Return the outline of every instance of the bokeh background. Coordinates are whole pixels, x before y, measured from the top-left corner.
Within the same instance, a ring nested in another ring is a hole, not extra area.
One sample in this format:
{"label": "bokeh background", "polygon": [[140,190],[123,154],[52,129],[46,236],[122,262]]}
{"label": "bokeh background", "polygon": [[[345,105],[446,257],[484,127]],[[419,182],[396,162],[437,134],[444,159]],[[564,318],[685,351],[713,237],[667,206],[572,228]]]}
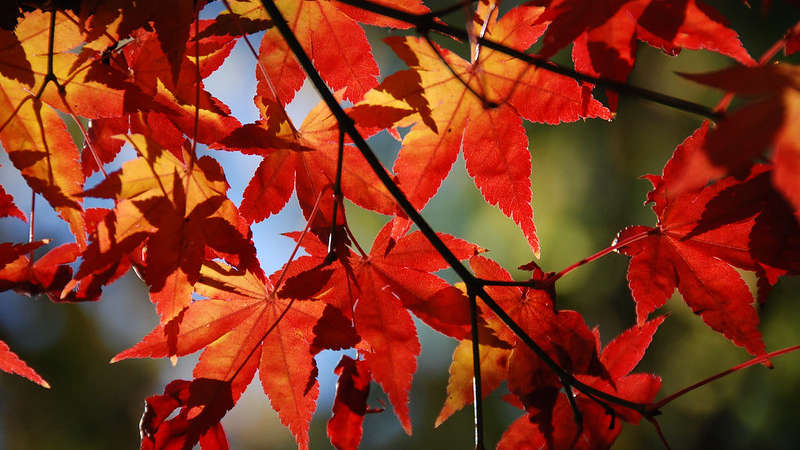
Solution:
{"label": "bokeh background", "polygon": [[[197,355],[181,358],[174,368],[167,360],[131,360],[109,365],[110,357],[134,344],[158,322],[144,285],[132,272],[105,290],[103,300],[94,304],[54,305],[45,298],[27,298],[11,292],[0,293],[0,337],[54,386],[48,391],[18,377],[0,374],[0,449],[138,449],[138,425],[145,397],[160,392],[171,379],[189,378]],[[527,123],[533,162],[533,208],[543,249],[540,264],[546,271],[556,271],[609,245],[619,230],[633,224],[653,225],[656,217],[642,203],[650,186],[640,175],[660,172],[675,147],[702,123],[700,117],[623,96],[614,122],[590,121],[554,126]],[[800,396],[800,355],[790,354],[774,361],[774,371],[757,366],[719,380],[668,405],[659,421],[673,448],[794,449],[800,441],[798,403]],[[366,416],[362,448],[468,448],[472,447],[471,409],[463,410],[435,430],[432,425],[445,398],[449,363],[456,342],[417,322],[423,347],[410,397],[414,436],[406,436],[392,414],[387,397],[374,383],[370,397],[371,406],[387,405],[387,412]],[[658,313],[670,314],[638,369],[665,377],[660,397],[748,359],[748,354],[702,324],[677,295]],[[533,259],[520,231],[495,208],[485,204],[459,159],[440,191],[423,212],[435,229],[458,236],[490,250],[489,254],[521,280],[526,274],[511,269]],[[625,279],[628,258],[613,253],[568,275],[558,284],[559,306],[580,311],[590,327],[599,326],[605,343],[635,322],[634,307]],[[731,60],[711,53],[686,51],[673,58],[643,45],[630,83],[712,106],[722,94],[684,80],[674,72],[704,72],[731,65]],[[273,411],[256,381],[223,421],[233,449],[295,448],[294,442]],[[706,1],[725,14],[755,59],[800,18],[797,7],[775,0],[766,14],[757,1],[749,8],[741,2]],[[254,60],[241,41],[223,67],[206,82],[208,90],[228,104],[243,124],[259,118],[251,99],[255,93]],[[782,280],[760,311],[765,342],[770,350],[800,343],[800,279]],[[282,213],[252,227],[261,260],[266,271],[275,271],[288,259],[292,243],[279,233],[304,227],[295,199]],[[321,392],[311,428],[311,448],[331,448],[324,433],[335,391],[333,370],[342,352],[324,352],[318,356]],[[237,203],[258,162],[256,157],[201,150],[221,160],[231,185],[230,196]],[[487,439],[492,444],[521,412],[500,401],[505,385],[486,402]],[[348,205],[348,219],[360,243],[367,246],[388,218]],[[72,240],[64,224],[41,199],[37,201],[36,237],[52,237],[56,244]],[[29,212],[31,193],[4,153],[0,154],[0,179],[22,210]],[[661,445],[653,428],[644,423],[638,427],[626,426],[615,449],[657,448]],[[380,40],[393,32],[366,26],[383,77],[404,67]],[[21,242],[27,240],[27,223],[7,218],[0,220],[0,242]],[[307,85],[288,109],[297,124],[319,99]],[[400,145],[384,133],[370,142],[389,166]],[[203,17],[214,17],[223,7],[216,1],[203,10]],[[457,13],[447,17],[452,24],[464,26],[464,15]],[[465,47],[439,39],[444,45],[465,55]],[[433,8],[451,4],[452,0],[426,2]],[[561,51],[556,60],[568,64],[569,51]],[[123,153],[114,164],[116,168],[133,152]],[[92,200],[87,206],[111,206]],[[441,273],[455,283],[453,273]],[[517,3],[505,2],[504,11]]]}

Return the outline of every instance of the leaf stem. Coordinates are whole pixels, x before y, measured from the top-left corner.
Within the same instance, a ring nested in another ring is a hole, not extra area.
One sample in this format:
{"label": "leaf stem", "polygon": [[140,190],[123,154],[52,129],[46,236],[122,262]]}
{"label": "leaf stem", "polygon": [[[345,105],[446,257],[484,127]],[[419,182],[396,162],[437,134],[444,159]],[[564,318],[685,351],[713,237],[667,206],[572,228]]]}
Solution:
{"label": "leaf stem", "polygon": [[650,235],[650,232],[641,232],[620,241],[616,241],[610,246],[569,266],[557,273],[551,276],[548,280],[554,282],[573,270],[581,266],[591,262],[619,249],[620,248],[629,245]]}
{"label": "leaf stem", "polygon": [[[279,106],[283,116],[290,128],[294,136],[298,136],[299,133],[285,109],[284,105],[278,95],[277,90],[273,84],[266,70],[261,62],[255,49],[241,25],[237,21],[236,24],[250,52],[256,60],[256,67],[264,79],[276,100],[276,104]],[[228,0],[222,0],[228,11],[235,14],[229,4]]]}
{"label": "leaf stem", "polygon": [[[29,218],[29,231],[28,242],[31,243],[34,241],[35,235],[35,221],[36,199],[36,192],[31,188],[31,210]],[[29,265],[32,266],[34,257],[34,251],[32,248],[29,254]]]}
{"label": "leaf stem", "polygon": [[477,302],[474,291],[469,291],[472,346],[473,370],[474,374],[473,379],[473,393],[474,401],[473,405],[474,419],[475,450],[484,450],[483,411],[483,401],[480,359],[479,336]]}
{"label": "leaf stem", "polygon": [[[538,68],[569,77],[577,81],[590,83],[623,95],[633,96],[684,111],[700,115],[715,120],[721,119],[724,115],[714,111],[708,107],[664,94],[611,79],[595,77],[569,68],[558,65],[540,57],[528,54],[482,37],[478,37],[476,41],[482,45],[523,61]],[[436,20],[428,14],[415,14],[366,0],[340,0],[341,2],[358,8],[413,24],[421,34],[431,30],[463,41],[469,39],[466,30],[453,27]]]}
{"label": "leaf stem", "polygon": [[756,357],[752,359],[709,377],[680,390],[651,405],[653,409],[658,409],[687,393],[725,376],[742,369],[761,363],[765,362],[774,357],[780,356],[784,354],[800,350],[800,344],[782,349]]}
{"label": "leaf stem", "polygon": [[290,256],[273,288],[273,293],[277,293],[283,281],[288,270],[298,251],[302,241],[309,229],[317,212],[322,197],[327,189],[328,188],[323,188],[319,195],[318,195],[308,219],[306,225],[300,235]]}
{"label": "leaf stem", "polygon": [[336,229],[337,215],[342,196],[341,185],[344,144],[344,132],[340,127],[339,132],[337,162],[335,181],[333,188],[334,199],[332,215],[331,228],[329,237],[328,248],[329,254],[335,253],[335,244],[334,240]]}

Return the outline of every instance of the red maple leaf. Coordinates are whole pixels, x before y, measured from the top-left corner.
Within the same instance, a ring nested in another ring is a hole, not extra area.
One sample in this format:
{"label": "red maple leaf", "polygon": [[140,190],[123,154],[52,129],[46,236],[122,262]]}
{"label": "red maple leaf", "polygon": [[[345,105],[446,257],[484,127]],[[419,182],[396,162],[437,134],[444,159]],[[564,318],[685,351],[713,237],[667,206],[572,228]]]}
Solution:
{"label": "red maple leaf", "polygon": [[29,366],[14,353],[5,342],[0,341],[0,370],[21,376],[30,380],[31,381],[49,389],[50,385],[33,369]]}
{"label": "red maple leaf", "polygon": [[686,78],[708,85],[754,98],[750,103],[734,111],[708,133],[703,150],[711,164],[722,169],[722,173],[738,174],[746,170],[759,157],[772,148],[771,160],[774,166],[772,174],[774,185],[794,207],[800,218],[800,67],[785,63],[754,67],[734,67],[706,74],[681,74]]}
{"label": "red maple leaf", "polygon": [[220,166],[210,157],[196,158],[185,146],[178,157],[141,134],[125,137],[141,156],[124,164],[122,168],[83,195],[115,199],[117,203],[111,215],[100,222],[84,255],[84,261],[75,277],[77,282],[84,278],[116,269],[121,259],[130,257],[137,249],[144,247],[144,256],[133,255],[134,260],[143,259],[143,279],[151,286],[150,295],[164,323],[172,319],[190,303],[194,284],[198,279],[201,265],[207,258],[222,257],[246,269],[260,272],[253,245],[246,237],[246,225],[241,221],[235,206],[225,195],[228,186]]}
{"label": "red maple leaf", "polygon": [[[322,101],[308,114],[299,129],[295,129],[279,105],[261,99],[257,102],[263,119],[255,123],[242,126],[217,143],[214,147],[259,155],[264,157],[244,192],[241,208],[242,215],[249,221],[261,221],[284,208],[294,190],[305,215],[312,222],[311,229],[325,241],[330,231],[334,204],[333,187],[336,177],[340,133],[338,123]],[[341,190],[344,196],[360,206],[385,214],[392,214],[395,210],[395,201],[356,149],[348,143],[343,149]],[[375,107],[364,105],[350,109],[350,113],[359,118],[370,118],[370,124],[362,127],[365,135],[373,134],[412,111],[408,109]],[[344,210],[340,202],[337,223],[344,224]],[[311,212],[317,203],[318,212],[312,219]]]}
{"label": "red maple leaf", "polygon": [[[635,425],[642,418],[639,414],[627,408],[611,405],[613,413],[597,402],[578,392],[575,401],[582,418],[582,426],[576,425],[574,412],[564,392],[558,394],[548,421],[543,422],[537,416],[538,410],[531,411],[519,418],[506,430],[498,444],[498,449],[537,448],[550,449],[589,449],[610,448],[622,430],[622,424],[618,417]],[[630,372],[639,362],[649,346],[658,326],[665,320],[663,316],[640,325],[634,326],[618,336],[605,347],[599,355],[607,374],[607,379],[589,376],[578,376],[579,379],[600,390],[630,401],[645,404],[653,400],[661,385],[661,379],[654,375]],[[596,343],[600,348],[599,332],[595,331]]]}
{"label": "red maple leaf", "polygon": [[[386,224],[376,237],[369,254],[358,255],[337,249],[335,261],[327,266],[328,249],[312,237],[305,237],[311,245],[305,247],[309,254],[307,266],[315,270],[327,267],[333,272],[314,289],[319,292],[315,297],[340,309],[352,322],[356,332],[364,341],[359,347],[374,380],[379,383],[387,394],[405,431],[410,434],[411,426],[408,410],[408,396],[420,346],[416,331],[409,310],[438,331],[461,339],[468,334],[469,314],[467,299],[459,291],[437,276],[430,273],[447,267],[446,263],[419,231],[396,240],[392,236],[396,220]],[[482,251],[479,247],[446,235],[439,236],[460,260]]]}
{"label": "red maple leaf", "polygon": [[[205,348],[194,371],[195,383],[205,380],[216,388],[205,401],[230,409],[238,400],[258,369],[262,386],[283,423],[289,427],[301,448],[307,448],[309,423],[316,406],[318,391],[317,372],[313,349],[315,340],[313,329],[322,316],[325,305],[318,301],[296,301],[274,295],[270,283],[251,272],[237,271],[229,266],[208,262],[202,269],[200,278],[195,287],[196,291],[208,299],[195,301],[187,306],[168,325],[160,325],[133,347],[115,356],[112,362],[128,358],[182,356]],[[184,444],[189,449],[205,431],[225,414],[220,409],[212,421],[203,423],[193,437]]]}
{"label": "red maple leaf", "polygon": [[[674,55],[684,48],[694,50],[704,49],[724,54],[744,64],[755,65],[754,61],[740,43],[737,33],[727,27],[725,19],[717,12],[699,0],[662,1],[658,0],[537,0],[535,4],[546,5],[547,9],[538,19],[537,23],[549,23],[540,52],[542,56],[548,58],[573,41],[572,57],[577,70],[595,76],[624,81],[632,70],[636,57],[636,39],[640,40],[669,54]],[[616,110],[616,93],[610,95],[612,110]]]}
{"label": "red maple leaf", "polygon": [[14,202],[13,198],[10,194],[6,193],[5,189],[0,184],[0,217],[15,217],[27,223],[27,218],[19,209]]}
{"label": "red maple leaf", "polygon": [[[610,113],[598,102],[586,94],[574,80],[531,66],[488,48],[476,49],[474,61],[466,61],[450,51],[429,45],[423,38],[393,36],[385,41],[411,69],[393,74],[365,98],[367,104],[391,106],[403,102],[418,112],[401,121],[400,126],[414,125],[403,140],[403,146],[393,167],[400,185],[415,207],[422,208],[438,189],[462,148],[467,168],[487,202],[497,206],[520,226],[533,252],[538,255],[539,251],[531,205],[531,161],[528,141],[521,119],[554,124],[590,117],[610,118]],[[543,9],[520,5],[498,20],[495,10],[482,3],[477,16],[487,22],[484,27],[486,37],[524,51],[538,39],[544,28],[534,24]]]}
{"label": "red maple leaf", "polygon": [[647,175],[654,187],[648,196],[659,222],[655,228],[639,226],[623,229],[616,241],[621,243],[632,241],[621,248],[620,252],[632,257],[628,271],[628,281],[635,301],[638,321],[642,324],[651,312],[663,305],[677,287],[687,304],[712,328],[754,354],[762,354],[766,351],[758,328],[759,318],[753,306],[753,298],[747,286],[733,266],[755,271],[772,285],[781,274],[797,271],[798,244],[795,231],[798,227],[789,207],[771,188],[768,182],[771,167],[764,165],[754,166],[746,178],[728,177],[702,189],[688,190],[683,188],[688,165],[701,150],[708,127],[704,125],[677,148],[661,176]]}
{"label": "red maple leaf", "polygon": [[370,389],[371,375],[368,364],[363,360],[355,360],[344,354],[334,373],[339,375],[336,395],[332,409],[332,416],[327,425],[327,431],[331,444],[337,449],[357,449],[362,437],[362,426],[365,415],[369,412],[377,412],[381,410],[370,410],[367,405],[367,401]]}
{"label": "red maple leaf", "polygon": [[[377,85],[378,67],[372,55],[372,51],[363,29],[356,21],[382,26],[409,27],[398,21],[388,20],[380,16],[338,2],[297,0],[283,0],[276,3],[303,47],[314,59],[315,65],[324,79],[334,90],[345,89],[343,98],[355,102],[361,100],[365,92]],[[259,89],[259,94],[269,102],[288,104],[303,84],[306,76],[280,33],[274,28],[267,31],[261,41],[258,59],[263,71],[256,74],[259,80],[265,82]],[[229,2],[233,13],[251,20],[271,20],[259,0]],[[423,13],[429,10],[418,0],[406,0],[401,3],[391,2],[393,7],[416,13]]]}

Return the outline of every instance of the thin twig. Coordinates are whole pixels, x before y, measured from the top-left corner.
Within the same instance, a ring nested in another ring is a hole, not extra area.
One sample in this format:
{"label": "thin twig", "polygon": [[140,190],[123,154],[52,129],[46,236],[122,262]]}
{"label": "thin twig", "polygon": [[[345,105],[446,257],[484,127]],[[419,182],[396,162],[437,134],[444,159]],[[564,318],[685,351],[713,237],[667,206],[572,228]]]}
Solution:
{"label": "thin twig", "polygon": [[335,245],[334,238],[336,230],[337,215],[342,196],[341,183],[343,164],[344,140],[344,132],[340,127],[339,131],[336,176],[333,188],[334,194],[334,198],[331,228],[329,237],[328,248],[329,254],[335,254]]}
{"label": "thin twig", "polygon": [[620,241],[614,243],[608,247],[567,267],[549,278],[550,282],[554,282],[573,270],[602,257],[623,247],[645,238],[650,235],[650,232],[641,232]]}
{"label": "thin twig", "polygon": [[789,347],[759,356],[714,375],[684,388],[666,397],[652,405],[653,408],[658,409],[689,392],[705,385],[709,383],[739,370],[761,363],[765,362],[772,358],[788,353],[800,350],[800,345]]}
{"label": "thin twig", "polygon": [[[36,192],[31,188],[31,210],[29,218],[29,231],[28,242],[31,243],[34,241],[35,235],[35,216],[36,196]],[[34,255],[34,251],[35,250],[31,249],[29,255],[29,265],[33,264]]]}
{"label": "thin twig", "polygon": [[440,18],[445,15],[455,12],[463,7],[468,6],[475,2],[477,0],[463,0],[459,2],[447,7],[442,8],[438,10],[432,11],[426,14],[428,16],[432,18]]}
{"label": "thin twig", "polygon": [[524,287],[535,288],[539,287],[539,282],[532,280],[521,281],[497,280],[492,280],[480,278],[475,278],[476,282],[477,282],[484,286],[507,286]]}
{"label": "thin twig", "polygon": [[483,402],[480,357],[478,319],[478,311],[475,293],[471,291],[469,293],[472,346],[473,368],[473,392],[474,402],[473,407],[474,415],[475,450],[484,450],[483,411],[482,400]]}

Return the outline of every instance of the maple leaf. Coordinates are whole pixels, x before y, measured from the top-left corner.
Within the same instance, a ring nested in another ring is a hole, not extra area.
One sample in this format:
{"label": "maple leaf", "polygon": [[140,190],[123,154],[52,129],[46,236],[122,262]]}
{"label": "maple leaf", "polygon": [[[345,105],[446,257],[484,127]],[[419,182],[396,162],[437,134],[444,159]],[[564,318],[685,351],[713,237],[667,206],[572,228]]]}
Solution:
{"label": "maple leaf", "polygon": [[[338,308],[351,319],[356,332],[364,341],[362,353],[374,380],[380,384],[388,395],[398,419],[406,432],[410,434],[411,426],[408,408],[408,395],[420,348],[416,330],[408,309],[439,332],[462,339],[469,333],[469,312],[467,299],[456,289],[440,278],[430,273],[448,267],[445,261],[420,232],[411,233],[397,240],[392,237],[396,219],[387,223],[377,235],[368,255],[354,255],[346,249],[336,251],[336,259],[329,270],[333,271],[325,282],[318,286],[319,293],[314,297]],[[440,233],[440,237],[459,259],[465,259],[481,251],[479,247]],[[310,254],[307,265],[315,270],[322,265],[328,255],[328,249],[312,236],[304,239],[313,244],[305,248]]]}
{"label": "maple leaf", "polygon": [[[590,75],[624,81],[632,70],[636,57],[636,39],[640,40],[671,55],[679,53],[681,49],[701,50],[705,49],[728,56],[743,64],[756,65],[740,42],[737,33],[727,27],[725,19],[710,7],[697,0],[662,1],[658,0],[606,0],[598,1],[576,0],[538,0],[535,4],[546,5],[548,9],[538,18],[537,23],[549,24],[539,54],[546,58],[551,57],[559,50],[573,41],[572,58],[577,70]],[[617,109],[617,95],[610,92],[612,111]]]}
{"label": "maple leaf", "polygon": [[[577,313],[573,311],[554,309],[554,292],[549,289],[537,289],[508,286],[487,286],[486,290],[512,319],[517,323],[564,369],[575,374],[592,374],[602,379],[609,378],[599,359],[594,336]],[[548,425],[557,405],[559,391],[563,388],[560,378],[505,326],[496,315],[481,303],[481,312],[488,328],[493,331],[496,343],[490,344],[490,339],[481,338],[486,343],[480,345],[482,381],[482,392],[484,396],[488,395],[504,381],[508,381],[509,389],[539,424]],[[457,347],[453,357],[448,384],[448,396],[435,424],[440,424],[456,411],[473,402],[472,387],[472,365],[471,342],[465,339]],[[510,275],[495,262],[480,256],[470,258],[470,265],[478,278],[502,281],[511,281]],[[545,274],[537,269],[532,276],[536,279],[544,279]]]}
{"label": "maple leaf", "polygon": [[24,377],[37,384],[49,389],[50,385],[33,369],[29,366],[14,353],[10,349],[6,343],[0,340],[0,369],[8,373],[15,374]]}
{"label": "maple leaf", "polygon": [[734,67],[704,74],[681,74],[686,78],[704,84],[755,98],[752,102],[736,110],[719,123],[717,127],[709,132],[703,150],[712,165],[723,168],[723,173],[737,174],[745,170],[770,147],[774,148],[771,157],[774,167],[772,175],[774,185],[794,207],[795,211],[800,211],[800,124],[800,66],[783,63],[754,67]]}
{"label": "maple leaf", "polygon": [[[317,370],[312,351],[314,340],[313,329],[322,316],[325,305],[321,302],[311,301],[298,302],[271,294],[271,284],[252,272],[236,271],[229,266],[208,262],[202,267],[200,279],[195,287],[196,291],[208,299],[191,302],[175,319],[166,325],[160,325],[133,347],[115,356],[112,363],[128,358],[182,356],[205,348],[194,371],[195,382],[202,379],[213,380],[218,389],[210,401],[228,404],[226,399],[232,399],[229,409],[236,403],[258,369],[262,386],[283,423],[288,426],[302,448],[307,448],[309,423],[316,404],[318,393]],[[197,442],[193,440],[187,448]],[[206,424],[201,431],[211,425]]]}
{"label": "maple leaf", "polygon": [[[136,107],[147,111],[148,118],[146,122],[159,121],[202,143],[210,144],[222,138],[240,125],[238,121],[230,115],[230,110],[226,105],[206,91],[201,80],[211,74],[229,54],[235,44],[235,36],[208,36],[196,40],[196,45],[189,44],[192,51],[191,59],[187,55],[183,56],[177,79],[173,79],[171,64],[168,57],[162,50],[156,32],[137,31],[134,35],[134,40],[122,49],[124,60],[117,58],[112,60],[114,69],[130,75],[129,79],[148,100],[137,104]],[[201,32],[211,25],[211,21],[201,21],[202,26],[198,25]],[[195,64],[195,50],[199,64]],[[190,35],[194,40],[194,32]]]}
{"label": "maple leaf", "polygon": [[[181,380],[174,380],[165,387],[164,394],[148,397],[145,402],[145,410],[140,423],[141,450],[172,449],[190,450],[199,441],[204,450],[228,450],[228,443],[219,420],[235,405],[231,395],[230,386],[217,380],[207,379],[196,379],[191,381]],[[175,409],[179,409],[178,414],[173,416]]]}
{"label": "maple leaf", "polygon": [[355,360],[344,354],[335,371],[339,378],[336,395],[332,409],[332,416],[327,425],[327,431],[331,444],[338,449],[356,449],[361,441],[364,416],[369,412],[376,412],[368,409],[367,402],[371,377],[369,367],[365,360]]}
{"label": "maple leaf", "polygon": [[[498,444],[498,449],[532,448],[555,449],[586,449],[609,448],[622,430],[622,422],[615,420],[617,416],[635,425],[642,418],[639,414],[627,408],[612,405],[613,414],[597,402],[579,393],[574,400],[582,416],[582,426],[576,425],[573,410],[565,394],[559,392],[548,421],[543,421],[536,415],[537,411],[530,411],[518,419],[506,430]],[[600,360],[606,371],[607,379],[590,376],[577,376],[589,385],[627,400],[644,404],[652,401],[660,388],[661,380],[657,376],[641,373],[629,374],[639,362],[652,341],[652,336],[666,317],[662,316],[640,325],[636,325],[620,334],[605,347],[600,354]],[[599,332],[595,332],[596,346],[600,347]]]}
{"label": "maple leaf", "polygon": [[[375,15],[356,12],[356,8],[329,1],[283,0],[276,3],[306,52],[313,56],[315,65],[324,79],[334,90],[345,89],[344,98],[354,102],[360,101],[366,91],[377,85],[378,68],[363,29],[353,19],[376,22]],[[268,79],[259,94],[270,101],[288,105],[307,77],[279,32],[274,28],[266,31],[259,48],[259,63]],[[270,20],[260,1],[246,1],[236,0],[228,3],[234,13],[252,20]],[[428,11],[417,1],[410,1],[408,7],[413,11]],[[263,79],[264,73],[257,73],[257,77]],[[380,25],[391,25],[389,21]]]}
{"label": "maple leaf", "polygon": [[[248,154],[257,154],[264,157],[244,192],[241,208],[242,215],[249,221],[260,221],[280,211],[288,202],[294,187],[301,207],[306,217],[312,220],[311,230],[326,240],[330,230],[334,202],[332,188],[335,183],[340,131],[336,120],[323,101],[314,107],[304,120],[299,130],[294,130],[290,122],[285,118],[276,122],[268,110],[272,105],[264,101],[257,101],[262,117],[261,121],[243,126],[215,144],[215,148],[238,150]],[[360,206],[385,214],[392,214],[395,210],[394,199],[380,182],[367,163],[352,145],[346,145],[343,152],[341,189],[344,196]],[[380,110],[388,119],[372,119],[373,125],[363,130],[370,134],[377,132],[385,122],[394,121],[399,115],[408,114],[409,110],[390,108],[391,112]],[[363,116],[375,111],[370,106],[361,106],[354,112]],[[310,215],[319,198],[318,214],[312,219]],[[340,203],[339,224],[343,223],[344,212]]]}
{"label": "maple leaf", "polygon": [[0,249],[4,253],[3,258],[4,262],[0,268],[0,291],[11,289],[23,295],[34,296],[45,293],[53,302],[80,301],[93,301],[99,299],[99,291],[94,295],[87,290],[79,293],[73,292],[66,296],[62,296],[62,291],[71,279],[73,271],[69,264],[74,263],[81,253],[80,248],[77,243],[64,244],[51,250],[43,256],[32,262],[29,256],[34,249],[50,241],[43,240],[28,244],[18,244],[14,245],[7,243],[0,244]]}
{"label": "maple leaf", "polygon": [[[708,128],[706,123],[678,147],[660,176],[647,176],[655,188],[647,195],[659,222],[655,228],[639,226],[627,228],[618,235],[617,242],[628,242],[619,251],[632,257],[628,271],[628,280],[636,305],[638,323],[642,323],[652,311],[663,305],[677,286],[686,303],[711,327],[755,355],[766,353],[758,327],[759,318],[752,304],[754,299],[747,286],[733,266],[767,275],[773,285],[779,275],[796,271],[798,248],[794,234],[798,228],[788,206],[769,186],[770,166],[756,165],[744,180],[728,177],[699,190],[672,189],[676,185],[680,185],[693,154],[700,151]],[[758,236],[768,229],[769,238]]]}
{"label": "maple leaf", "polygon": [[172,319],[191,302],[192,287],[198,279],[202,263],[209,256],[223,257],[250,270],[260,272],[253,245],[246,237],[246,227],[240,220],[236,208],[225,195],[228,186],[221,168],[213,159],[206,157],[197,159],[185,147],[180,159],[145,136],[133,135],[125,138],[138,152],[140,157],[124,164],[122,168],[82,195],[115,199],[117,203],[111,218],[100,223],[91,244],[84,255],[84,261],[75,277],[77,281],[92,274],[109,270],[124,257],[143,244],[146,248],[143,275],[145,280],[151,287],[150,295],[164,324]]}
{"label": "maple leaf", "polygon": [[[597,102],[586,95],[574,80],[533,67],[491,49],[482,48],[473,62],[463,60],[451,52],[428,44],[424,39],[411,37],[390,37],[385,41],[410,68],[389,77],[366,99],[367,103],[388,105],[399,100],[414,106],[418,113],[400,122],[401,126],[414,125],[403,140],[403,145],[394,166],[400,186],[415,206],[421,208],[433,196],[451,168],[462,147],[467,169],[486,200],[491,204],[496,205],[521,228],[532,250],[538,255],[539,251],[531,205],[531,164],[527,138],[521,119],[554,124],[589,117],[610,118],[610,113]],[[487,15],[486,37],[524,51],[542,34],[543,26],[532,26],[542,9],[520,5],[498,20],[490,11],[482,11]]]}
{"label": "maple leaf", "polygon": [[6,193],[5,189],[0,184],[0,217],[15,217],[23,221],[23,222],[27,222],[27,218],[19,209],[14,202],[13,198],[10,194]]}

